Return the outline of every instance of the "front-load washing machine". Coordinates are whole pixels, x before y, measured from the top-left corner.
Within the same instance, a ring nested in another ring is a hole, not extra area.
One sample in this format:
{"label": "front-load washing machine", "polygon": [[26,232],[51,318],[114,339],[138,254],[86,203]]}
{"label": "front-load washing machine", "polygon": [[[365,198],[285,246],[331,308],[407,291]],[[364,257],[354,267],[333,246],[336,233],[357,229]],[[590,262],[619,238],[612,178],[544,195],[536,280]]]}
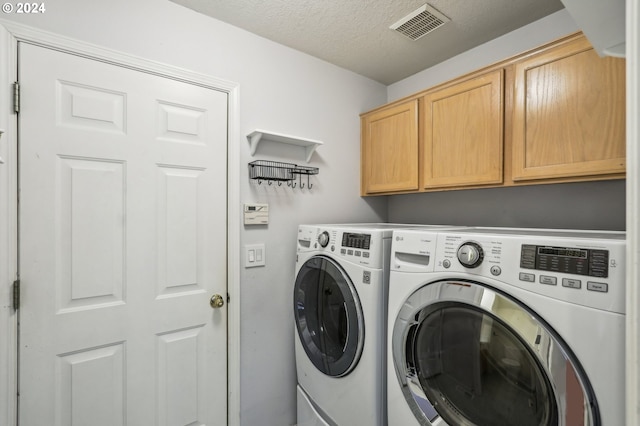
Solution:
{"label": "front-load washing machine", "polygon": [[388,425],[572,426],[624,425],[625,234],[618,232],[477,228],[442,231],[397,231],[393,237],[389,286],[387,395]]}
{"label": "front-load washing machine", "polygon": [[357,224],[333,225],[299,225],[297,247],[296,278],[294,286],[295,352],[298,383],[297,393],[298,425],[378,426],[386,424],[385,401],[385,338],[388,283],[388,268],[392,231],[403,226],[391,224]]}

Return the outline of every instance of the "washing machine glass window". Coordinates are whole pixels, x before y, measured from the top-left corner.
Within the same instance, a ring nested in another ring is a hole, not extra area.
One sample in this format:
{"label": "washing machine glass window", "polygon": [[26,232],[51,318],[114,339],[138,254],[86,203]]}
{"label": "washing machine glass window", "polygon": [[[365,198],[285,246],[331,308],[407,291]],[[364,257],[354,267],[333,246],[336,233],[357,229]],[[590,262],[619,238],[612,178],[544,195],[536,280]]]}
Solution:
{"label": "washing machine glass window", "polygon": [[296,326],[303,347],[312,363],[324,374],[335,377],[345,376],[354,369],[360,358],[364,341],[364,321],[360,302],[355,287],[344,270],[332,259],[322,256],[314,256],[305,262],[300,269],[296,278],[294,293],[294,309]]}
{"label": "washing machine glass window", "polygon": [[393,333],[393,354],[397,373],[405,398],[421,424],[428,425],[439,416],[449,425],[504,425],[537,426],[566,424],[599,425],[599,415],[593,392],[578,362],[559,337],[543,322],[517,301],[491,288],[473,282],[445,281],[424,286],[411,295],[406,301],[395,322]]}

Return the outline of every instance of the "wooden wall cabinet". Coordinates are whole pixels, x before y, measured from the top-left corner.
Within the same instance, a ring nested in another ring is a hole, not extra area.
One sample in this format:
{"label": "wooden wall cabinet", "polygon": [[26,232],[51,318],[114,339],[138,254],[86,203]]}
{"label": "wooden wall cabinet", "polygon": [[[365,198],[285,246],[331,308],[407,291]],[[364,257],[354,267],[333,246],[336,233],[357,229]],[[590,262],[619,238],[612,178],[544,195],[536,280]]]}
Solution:
{"label": "wooden wall cabinet", "polygon": [[361,194],[368,195],[436,191],[468,188],[509,186],[624,178],[626,169],[625,102],[625,60],[617,58],[600,58],[582,33],[576,33],[557,41],[445,83],[361,115],[362,137]]}
{"label": "wooden wall cabinet", "polygon": [[513,180],[518,181],[624,173],[626,168],[625,137],[625,59],[600,58],[586,39],[582,37],[518,61],[514,64],[515,96],[513,112]]}
{"label": "wooden wall cabinet", "polygon": [[363,116],[361,120],[362,143],[361,150],[361,191],[363,195],[381,193],[389,193],[401,191],[415,191],[419,189],[418,161],[418,99],[413,99]]}
{"label": "wooden wall cabinet", "polygon": [[500,69],[445,88],[427,93],[423,98],[421,115],[422,121],[422,139],[424,146],[422,159],[423,173],[423,187],[426,189],[502,183],[503,179],[503,70]]}

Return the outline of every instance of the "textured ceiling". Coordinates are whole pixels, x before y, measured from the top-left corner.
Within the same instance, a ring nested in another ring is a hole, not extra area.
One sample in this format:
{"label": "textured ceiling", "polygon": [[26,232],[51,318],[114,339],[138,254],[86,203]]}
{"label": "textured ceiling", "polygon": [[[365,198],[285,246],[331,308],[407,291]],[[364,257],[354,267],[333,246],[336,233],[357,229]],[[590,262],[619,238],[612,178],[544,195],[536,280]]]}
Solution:
{"label": "textured ceiling", "polygon": [[429,0],[429,4],[452,20],[415,42],[388,27],[425,4],[425,0],[170,0],[176,3],[276,42],[306,53],[385,84],[389,85],[472,48],[546,16],[563,8],[561,0]]}

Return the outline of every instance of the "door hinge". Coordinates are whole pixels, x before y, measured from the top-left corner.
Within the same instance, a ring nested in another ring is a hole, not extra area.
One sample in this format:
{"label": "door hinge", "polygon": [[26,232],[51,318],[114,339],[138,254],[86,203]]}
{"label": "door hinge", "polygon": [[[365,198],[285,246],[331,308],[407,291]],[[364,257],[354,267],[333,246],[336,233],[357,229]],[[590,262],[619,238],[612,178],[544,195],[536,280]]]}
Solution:
{"label": "door hinge", "polygon": [[18,310],[20,306],[20,280],[15,280],[13,283],[12,288],[12,292],[13,306],[14,310]]}
{"label": "door hinge", "polygon": [[16,81],[13,85],[13,104],[15,114],[20,112],[20,84]]}
{"label": "door hinge", "polygon": [[230,295],[231,294],[227,293],[227,304],[230,303]]}

